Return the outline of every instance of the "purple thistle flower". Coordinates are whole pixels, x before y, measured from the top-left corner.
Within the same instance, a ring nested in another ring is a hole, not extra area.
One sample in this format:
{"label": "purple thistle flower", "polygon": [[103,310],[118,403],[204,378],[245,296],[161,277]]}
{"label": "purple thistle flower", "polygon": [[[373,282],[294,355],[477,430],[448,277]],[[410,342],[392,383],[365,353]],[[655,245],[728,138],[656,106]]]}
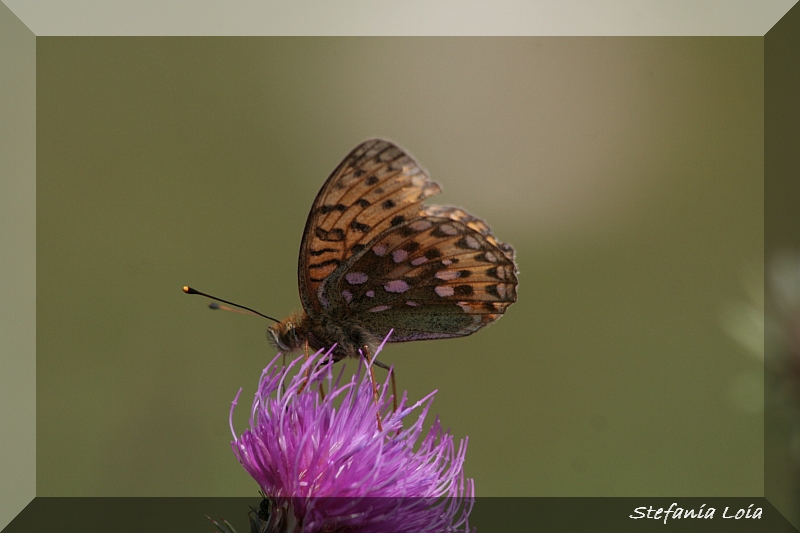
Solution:
{"label": "purple thistle flower", "polygon": [[[233,428],[232,415],[241,391],[233,402],[231,413],[232,448],[239,461],[260,486],[271,503],[270,518],[262,524],[261,531],[301,532],[429,532],[470,531],[467,519],[474,502],[474,484],[472,479],[465,480],[462,469],[466,450],[466,440],[460,442],[456,452],[452,435],[442,430],[438,417],[415,451],[414,447],[423,430],[422,425],[436,390],[409,407],[405,392],[395,413],[392,409],[391,398],[386,397],[387,383],[379,387],[379,400],[376,406],[369,376],[360,364],[358,373],[342,385],[342,371],[334,381],[329,351],[317,353],[304,362],[303,355],[283,369],[275,357],[263,371],[253,405],[248,429],[238,438]],[[418,418],[407,428],[403,428],[403,419],[419,408]],[[379,432],[376,417],[380,411],[383,429]],[[316,389],[321,383],[329,393],[324,396]],[[300,369],[293,378],[287,375],[298,364]]]}

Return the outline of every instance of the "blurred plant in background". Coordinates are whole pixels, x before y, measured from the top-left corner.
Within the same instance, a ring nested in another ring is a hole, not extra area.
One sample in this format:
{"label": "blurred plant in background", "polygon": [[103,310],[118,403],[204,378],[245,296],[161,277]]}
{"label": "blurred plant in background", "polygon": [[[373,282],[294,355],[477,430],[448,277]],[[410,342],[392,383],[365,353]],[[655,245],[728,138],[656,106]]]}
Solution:
{"label": "blurred plant in background", "polygon": [[747,301],[731,307],[725,315],[724,324],[730,335],[746,348],[759,364],[752,372],[743,373],[733,382],[732,392],[735,405],[745,412],[765,412],[765,436],[776,446],[767,446],[765,441],[766,467],[784,471],[779,475],[786,476],[786,458],[790,462],[788,474],[787,500],[793,502],[795,519],[800,518],[800,505],[797,497],[800,492],[800,252],[783,251],[767,262],[764,279],[754,273],[746,283]]}
{"label": "blurred plant in background", "polygon": [[764,406],[765,319],[764,310],[764,277],[760,270],[752,268],[744,272],[742,283],[747,298],[730,304],[723,311],[722,324],[727,333],[743,347],[751,358],[751,369],[741,372],[730,384],[730,399],[738,410],[747,414],[763,414]]}

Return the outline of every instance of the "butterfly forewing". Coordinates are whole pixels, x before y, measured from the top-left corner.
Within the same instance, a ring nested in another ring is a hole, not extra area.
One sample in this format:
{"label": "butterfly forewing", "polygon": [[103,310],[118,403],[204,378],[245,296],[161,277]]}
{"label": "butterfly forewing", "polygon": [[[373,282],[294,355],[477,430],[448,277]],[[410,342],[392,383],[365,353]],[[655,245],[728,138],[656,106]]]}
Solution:
{"label": "butterfly forewing", "polygon": [[429,180],[425,172],[410,156],[388,141],[374,139],[362,143],[349,154],[326,181],[315,200],[308,217],[301,246],[298,269],[300,294],[304,308],[309,315],[322,312],[331,305],[324,295],[322,285],[328,277],[352,256],[364,251],[380,234],[419,216],[422,211],[422,200],[441,191],[438,184]]}

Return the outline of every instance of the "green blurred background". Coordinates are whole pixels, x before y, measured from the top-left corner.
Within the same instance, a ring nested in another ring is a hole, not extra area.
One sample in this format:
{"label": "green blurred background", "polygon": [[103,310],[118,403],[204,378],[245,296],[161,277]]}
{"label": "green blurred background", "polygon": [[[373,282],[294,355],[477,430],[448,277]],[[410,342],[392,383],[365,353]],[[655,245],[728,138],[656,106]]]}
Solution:
{"label": "green blurred background", "polygon": [[762,364],[726,332],[724,316],[746,300],[749,286],[763,292],[763,38],[79,38],[39,37],[37,41],[37,496],[253,496],[257,488],[229,450],[228,408],[239,387],[245,388],[234,423],[241,433],[260,371],[274,353],[266,342],[266,321],[207,310],[202,299],[181,293],[184,283],[280,317],[300,307],[296,284],[297,251],[309,206],[323,181],[350,149],[367,137],[384,136],[407,148],[445,189],[433,202],[459,205],[486,219],[500,239],[516,246],[520,275],[519,300],[501,321],[465,339],[391,345],[380,359],[397,367],[400,385],[415,400],[439,388],[433,409],[458,438],[469,435],[466,469],[480,496],[762,495],[763,489]]}

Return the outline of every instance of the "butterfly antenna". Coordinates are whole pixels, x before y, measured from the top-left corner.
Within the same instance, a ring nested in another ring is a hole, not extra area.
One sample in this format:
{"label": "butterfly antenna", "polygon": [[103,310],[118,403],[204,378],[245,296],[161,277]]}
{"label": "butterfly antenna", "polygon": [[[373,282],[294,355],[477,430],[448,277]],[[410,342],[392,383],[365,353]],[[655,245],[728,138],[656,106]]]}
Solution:
{"label": "butterfly antenna", "polygon": [[[274,318],[256,311],[253,309],[219,298],[210,295],[194,289],[188,286],[183,286],[183,292],[187,294],[197,294],[219,302],[234,306],[277,323],[281,322]],[[226,308],[212,303],[208,306],[213,309],[221,309],[239,312],[232,309]]]}

